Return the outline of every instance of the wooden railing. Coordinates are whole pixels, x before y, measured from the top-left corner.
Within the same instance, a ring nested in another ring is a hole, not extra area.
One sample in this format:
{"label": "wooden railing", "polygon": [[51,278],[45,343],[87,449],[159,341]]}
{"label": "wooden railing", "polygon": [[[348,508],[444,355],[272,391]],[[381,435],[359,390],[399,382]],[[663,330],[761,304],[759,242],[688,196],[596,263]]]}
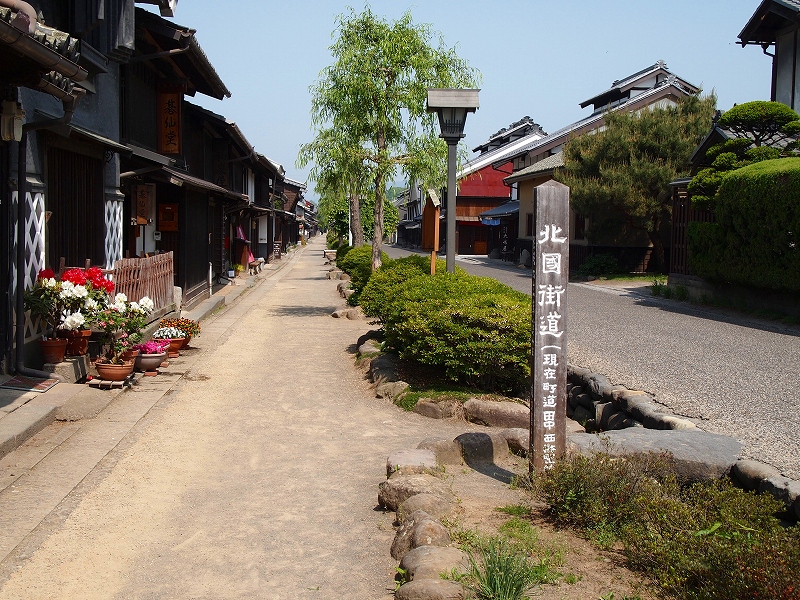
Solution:
{"label": "wooden railing", "polygon": [[137,301],[146,295],[154,302],[154,312],[156,313],[172,304],[174,299],[173,291],[174,283],[173,252],[168,252],[150,257],[140,258],[121,259],[114,263],[113,278],[115,285],[115,293],[124,293],[130,301]]}

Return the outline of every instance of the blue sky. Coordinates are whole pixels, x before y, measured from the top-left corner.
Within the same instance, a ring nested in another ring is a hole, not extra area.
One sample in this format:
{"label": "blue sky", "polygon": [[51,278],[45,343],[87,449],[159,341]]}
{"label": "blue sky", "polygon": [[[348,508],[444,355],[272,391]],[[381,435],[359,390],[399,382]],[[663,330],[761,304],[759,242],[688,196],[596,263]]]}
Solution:
{"label": "blue sky", "polygon": [[[664,59],[672,72],[718,96],[718,107],[725,110],[736,103],[769,98],[771,61],[758,47],[737,45],[737,36],[757,8],[761,0],[557,0],[481,0],[439,1],[374,0],[369,5],[375,14],[394,20],[410,9],[415,22],[431,24],[449,46],[457,46],[459,54],[482,73],[479,111],[467,119],[465,143],[472,149],[495,132],[527,115],[550,133],[587,115],[590,108],[581,109],[579,103],[609,88],[613,82]],[[288,1],[244,0],[222,4],[208,0],[179,0],[174,22],[197,30],[197,39],[233,96],[221,102],[199,95],[188,99],[236,122],[255,149],[283,165],[290,178],[305,182],[308,170],[294,166],[299,145],[311,140],[309,87],[332,60],[329,50],[335,17],[351,6],[360,11],[365,4],[335,0],[300,0]],[[308,198],[317,198],[310,185]]]}

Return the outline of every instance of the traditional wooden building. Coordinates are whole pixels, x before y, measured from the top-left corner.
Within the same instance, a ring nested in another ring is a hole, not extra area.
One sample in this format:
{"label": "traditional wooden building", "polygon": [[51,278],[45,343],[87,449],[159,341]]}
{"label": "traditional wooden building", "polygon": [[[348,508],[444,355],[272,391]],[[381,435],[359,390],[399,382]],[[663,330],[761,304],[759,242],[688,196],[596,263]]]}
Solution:
{"label": "traditional wooden building", "polygon": [[459,186],[456,201],[456,250],[459,255],[484,255],[501,246],[501,231],[499,227],[481,219],[482,214],[512,200],[512,189],[505,185],[504,180],[512,171],[511,157],[522,147],[545,137],[546,133],[530,117],[526,117],[495,133],[486,141],[473,149],[478,155],[463,165],[457,175]]}
{"label": "traditional wooden building", "polygon": [[[636,112],[647,108],[671,105],[688,96],[700,92],[699,88],[671,72],[662,60],[645,69],[612,83],[610,88],[580,103],[581,108],[592,107],[591,114],[570,125],[521,147],[510,158],[513,163],[513,173],[504,179],[505,184],[517,188],[516,196],[519,200],[518,238],[515,245],[515,256],[518,260],[524,249],[530,257],[534,233],[533,214],[533,191],[535,187],[553,178],[554,171],[563,166],[562,151],[564,145],[570,138],[598,130],[604,126],[604,115],[609,111],[624,110],[630,112]],[[633,271],[647,271],[651,249],[648,236],[635,237],[618,246],[593,246],[585,236],[587,221],[583,216],[571,211],[570,224],[570,269],[577,269],[590,252],[614,254],[625,269]]]}

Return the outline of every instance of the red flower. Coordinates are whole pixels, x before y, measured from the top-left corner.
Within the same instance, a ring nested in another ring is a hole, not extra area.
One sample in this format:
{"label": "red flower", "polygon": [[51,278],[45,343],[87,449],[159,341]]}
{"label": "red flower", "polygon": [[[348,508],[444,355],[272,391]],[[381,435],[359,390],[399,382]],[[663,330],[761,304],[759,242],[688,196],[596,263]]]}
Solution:
{"label": "red flower", "polygon": [[114,283],[110,280],[104,279],[103,284],[103,286],[108,294],[112,294],[114,291],[115,287]]}
{"label": "red flower", "polygon": [[37,277],[37,280],[55,278],[55,274],[53,270],[48,268],[40,271]]}
{"label": "red flower", "polygon": [[61,281],[68,281],[76,285],[85,285],[87,280],[86,275],[83,270],[76,268],[72,268],[64,272],[61,277]]}

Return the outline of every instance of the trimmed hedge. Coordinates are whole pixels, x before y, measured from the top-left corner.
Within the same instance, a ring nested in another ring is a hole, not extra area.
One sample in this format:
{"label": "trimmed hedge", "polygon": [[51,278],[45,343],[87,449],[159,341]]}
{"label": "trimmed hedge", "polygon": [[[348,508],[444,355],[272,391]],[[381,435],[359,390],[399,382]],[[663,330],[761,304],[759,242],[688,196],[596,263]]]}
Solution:
{"label": "trimmed hedge", "polygon": [[716,201],[716,223],[691,223],[688,230],[691,268],[693,273],[714,282],[730,283],[782,292],[800,292],[800,158],[783,158],[756,163],[726,174],[720,186]]}
{"label": "trimmed hedge", "polygon": [[[337,266],[351,277],[350,287],[354,292],[347,301],[353,305],[358,304],[360,294],[369,280],[372,274],[372,247],[367,245],[351,249],[339,260],[337,250]],[[382,263],[389,263],[390,259],[386,253],[382,251],[381,256]]]}
{"label": "trimmed hedge", "polygon": [[444,376],[454,381],[484,389],[519,393],[529,384],[530,371],[529,364],[531,334],[531,297],[489,278],[472,276],[460,271],[454,274],[438,271],[435,276],[430,276],[429,260],[420,257],[398,260],[375,273],[362,294],[361,305],[367,315],[375,317],[384,325],[385,345],[397,351],[400,356],[429,366],[440,367]]}

